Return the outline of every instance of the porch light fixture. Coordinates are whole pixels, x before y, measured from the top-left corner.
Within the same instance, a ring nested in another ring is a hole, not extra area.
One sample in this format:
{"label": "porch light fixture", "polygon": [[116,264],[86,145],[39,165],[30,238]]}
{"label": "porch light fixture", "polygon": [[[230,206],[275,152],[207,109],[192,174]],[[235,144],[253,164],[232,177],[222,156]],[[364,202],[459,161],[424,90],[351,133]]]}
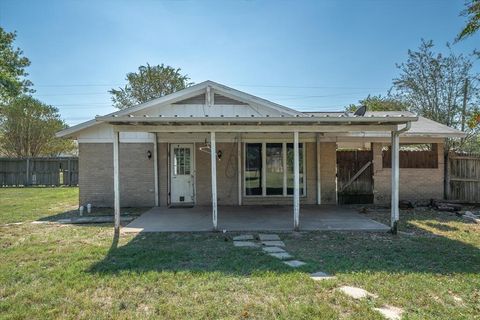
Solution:
{"label": "porch light fixture", "polygon": [[147,152],[147,158],[150,159],[151,159],[152,155],[152,153],[149,149]]}

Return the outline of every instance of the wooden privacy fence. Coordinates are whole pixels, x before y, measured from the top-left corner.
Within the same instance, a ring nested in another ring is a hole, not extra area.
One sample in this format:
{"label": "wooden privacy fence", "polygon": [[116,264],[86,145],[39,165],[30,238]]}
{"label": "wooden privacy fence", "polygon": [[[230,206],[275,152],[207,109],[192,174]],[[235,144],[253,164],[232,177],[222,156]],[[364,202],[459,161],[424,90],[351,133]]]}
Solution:
{"label": "wooden privacy fence", "polygon": [[68,157],[62,158],[0,158],[0,187],[17,186],[74,186],[78,185],[78,158]]}
{"label": "wooden privacy fence", "polygon": [[457,200],[474,203],[480,203],[480,154],[461,154],[449,153],[448,170],[448,193],[447,198],[451,200]]}

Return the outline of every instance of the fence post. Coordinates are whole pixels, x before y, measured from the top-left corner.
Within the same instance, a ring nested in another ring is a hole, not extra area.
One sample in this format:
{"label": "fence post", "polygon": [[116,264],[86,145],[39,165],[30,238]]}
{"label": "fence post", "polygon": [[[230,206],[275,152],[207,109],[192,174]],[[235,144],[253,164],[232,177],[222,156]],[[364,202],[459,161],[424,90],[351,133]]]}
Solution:
{"label": "fence post", "polygon": [[450,155],[451,155],[449,151],[448,153],[444,154],[444,164],[445,186],[444,184],[445,198],[446,200],[450,200]]}
{"label": "fence post", "polygon": [[29,186],[30,182],[30,177],[29,179],[30,173],[30,163],[29,158],[26,158],[26,179],[25,186]]}
{"label": "fence post", "polygon": [[[68,186],[71,186],[71,161],[72,160],[68,159],[68,166],[67,164],[68,173]],[[67,183],[64,181],[64,185],[67,185]],[[65,174],[64,176],[64,180],[65,180]]]}

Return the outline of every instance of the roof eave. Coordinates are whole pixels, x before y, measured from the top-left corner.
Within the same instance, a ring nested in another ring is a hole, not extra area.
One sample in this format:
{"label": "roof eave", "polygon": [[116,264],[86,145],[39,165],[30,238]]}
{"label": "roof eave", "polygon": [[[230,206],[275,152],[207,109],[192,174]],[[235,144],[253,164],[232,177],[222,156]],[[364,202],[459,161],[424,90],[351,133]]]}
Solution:
{"label": "roof eave", "polygon": [[125,117],[111,116],[96,117],[96,121],[112,124],[133,123],[165,124],[170,123],[180,124],[199,123],[211,123],[215,124],[226,123],[261,123],[270,124],[274,123],[285,124],[299,123],[306,124],[323,124],[369,124],[373,125],[378,124],[405,124],[409,122],[417,121],[418,117],[414,116],[410,117],[403,116],[393,117],[309,117],[145,117],[131,116]]}

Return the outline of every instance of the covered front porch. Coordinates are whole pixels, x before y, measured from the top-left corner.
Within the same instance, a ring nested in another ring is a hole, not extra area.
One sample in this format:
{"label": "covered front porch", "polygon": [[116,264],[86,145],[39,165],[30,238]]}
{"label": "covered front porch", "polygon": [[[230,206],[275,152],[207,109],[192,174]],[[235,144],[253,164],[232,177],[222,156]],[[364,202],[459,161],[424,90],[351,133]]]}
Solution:
{"label": "covered front porch", "polygon": [[[153,149],[146,152],[148,159],[152,158],[152,175],[154,180],[147,192],[153,192],[155,208],[132,224],[145,222],[139,227],[145,229],[164,228],[171,231],[233,230],[356,230],[355,224],[362,225],[362,217],[346,209],[322,206],[337,203],[336,156],[330,157],[327,148],[335,144],[338,135],[355,132],[364,135],[377,132],[390,133],[392,154],[391,167],[391,230],[396,233],[399,216],[399,135],[409,129],[412,121],[419,120],[414,114],[365,115],[365,110],[354,114],[303,113],[215,83],[208,81],[142,105],[95,119],[112,133],[113,151],[113,197],[116,229],[120,228],[121,184],[125,192],[131,181],[138,182],[121,169],[120,152],[121,134],[136,138],[144,134],[150,137]],[[135,160],[142,155],[136,152],[127,154],[125,165],[138,169]],[[193,205],[193,209],[166,209],[166,207]],[[277,205],[273,207],[251,207],[259,204]],[[372,220],[372,229],[379,227]],[[133,187],[131,193],[141,193]],[[232,207],[221,208],[223,205],[236,205]],[[150,178],[146,174],[143,180]]]}
{"label": "covered front porch", "polygon": [[[203,232],[212,230],[212,208],[205,206],[198,206],[190,208],[177,208],[155,207],[145,213],[122,229],[123,232]],[[218,206],[218,230],[235,231],[291,231],[293,226],[292,221],[292,206],[265,205],[261,206]],[[299,230],[312,231],[388,231],[390,227],[357,213],[355,209],[330,205],[302,205],[301,217]]]}

